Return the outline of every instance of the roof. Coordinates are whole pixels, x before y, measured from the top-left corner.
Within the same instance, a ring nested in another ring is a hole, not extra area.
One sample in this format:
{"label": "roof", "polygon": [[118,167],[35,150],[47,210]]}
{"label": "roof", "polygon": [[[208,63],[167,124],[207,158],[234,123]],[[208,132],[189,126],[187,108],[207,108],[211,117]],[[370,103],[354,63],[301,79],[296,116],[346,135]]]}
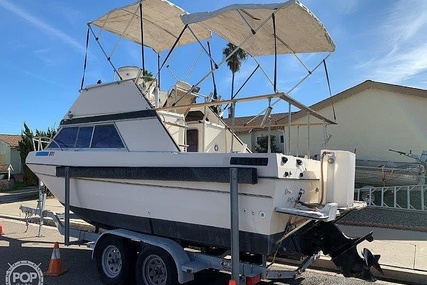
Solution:
{"label": "roof", "polygon": [[8,170],[11,165],[9,164],[3,164],[1,165],[0,166],[0,173],[8,173]]}
{"label": "roof", "polygon": [[[212,31],[227,41],[240,47],[252,56],[276,54],[275,41],[277,44],[277,54],[324,52],[331,52],[335,50],[335,46],[330,36],[320,21],[304,6],[297,1],[293,0],[284,3],[270,4],[234,4],[212,12],[204,12],[188,14],[185,10],[165,0],[142,0],[132,4],[113,10],[88,24],[90,24],[111,32],[134,42],[150,47],[157,53],[172,48],[175,42],[179,38],[178,46],[210,38]],[[184,29],[185,25],[190,25],[190,29]],[[141,25],[143,29],[143,37],[141,33]]]}
{"label": "roof", "polygon": [[305,53],[322,52],[334,52],[335,46],[331,38],[321,22],[303,5],[297,1],[291,0],[284,3],[268,4],[236,4],[228,6],[212,12],[204,12],[187,14],[181,16],[183,22],[191,27],[203,27],[215,33],[227,41],[241,48],[252,56],[270,55],[277,54]]}
{"label": "roof", "polygon": [[19,147],[19,143],[22,139],[21,135],[14,135],[0,134],[0,141],[1,141],[7,144],[11,147],[13,148],[17,148]]}
{"label": "roof", "polygon": [[[368,80],[359,84],[322,101],[321,101],[309,107],[316,111],[318,111],[333,104],[343,100],[349,97],[369,89],[374,89],[407,95],[422,97],[427,99],[427,90],[391,84]],[[235,117],[235,132],[241,132],[248,131],[252,129],[261,129],[260,125],[262,121],[263,117],[262,115],[252,119],[256,116],[251,116]],[[271,115],[272,117],[271,128],[282,128],[288,124],[288,113],[278,113]],[[298,119],[307,115],[305,110],[291,113],[292,120]],[[224,118],[225,123],[230,127],[232,126],[232,118]]]}
{"label": "roof", "polygon": [[[183,33],[184,25],[179,16],[188,12],[165,0],[142,0],[132,4],[111,11],[97,19],[89,23],[98,27],[103,30],[106,30],[136,43],[143,44],[151,48],[157,53],[172,48],[175,42],[183,31],[178,46],[188,44],[196,41],[192,33],[187,28]],[[195,27],[192,31],[201,40],[212,37],[210,31],[203,27]],[[140,5],[142,5],[142,10],[143,42],[141,39],[141,16]]]}
{"label": "roof", "polygon": [[[367,80],[355,86],[341,92],[331,97],[310,106],[311,109],[318,111],[333,104],[346,99],[352,96],[360,93],[366,90],[370,89],[374,89],[386,91],[406,95],[422,97],[427,99],[427,90],[416,88],[386,83],[378,82],[370,80]],[[305,112],[300,111],[295,113],[291,118],[296,119],[306,116]],[[279,123],[285,123],[282,119]]]}
{"label": "roof", "polygon": [[[254,116],[250,116],[236,117],[234,120],[234,125],[235,127],[233,128],[235,132],[240,132],[249,131],[255,129],[262,129],[260,126],[262,122],[264,116],[262,115],[256,117]],[[278,113],[276,114],[271,114],[271,128],[276,128],[283,127],[283,123],[279,122],[279,120],[284,119],[288,117],[288,113]],[[227,126],[231,128],[233,123],[231,118],[223,118],[223,119]]]}

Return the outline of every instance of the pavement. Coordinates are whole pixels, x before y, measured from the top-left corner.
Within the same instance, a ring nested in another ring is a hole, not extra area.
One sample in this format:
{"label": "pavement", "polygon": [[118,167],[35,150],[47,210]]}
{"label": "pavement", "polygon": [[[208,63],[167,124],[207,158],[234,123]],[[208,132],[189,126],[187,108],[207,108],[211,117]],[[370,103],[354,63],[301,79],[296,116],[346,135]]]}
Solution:
{"label": "pavement", "polygon": [[0,192],[0,204],[4,204],[7,203],[32,199],[36,198],[38,194],[38,188],[36,187],[31,187],[21,190],[4,192]]}
{"label": "pavement", "polygon": [[[371,231],[374,231],[374,242],[369,242],[365,241],[358,245],[358,252],[361,252],[364,247],[368,248],[375,254],[381,255],[379,262],[384,272],[384,277],[374,269],[372,269],[375,276],[382,280],[398,282],[405,284],[427,284],[427,231],[402,230],[397,229],[348,225],[338,225],[347,236],[352,236],[357,237],[362,236]],[[24,220],[25,216],[18,208],[23,205],[36,208],[37,200],[18,201],[5,203],[1,202],[5,193],[0,193],[0,219],[7,219]],[[338,271],[328,256],[321,256],[310,268],[332,271]],[[45,208],[48,210],[58,213],[64,213],[64,207],[54,198],[47,198]],[[72,220],[70,224],[77,223],[85,224],[78,220]]]}

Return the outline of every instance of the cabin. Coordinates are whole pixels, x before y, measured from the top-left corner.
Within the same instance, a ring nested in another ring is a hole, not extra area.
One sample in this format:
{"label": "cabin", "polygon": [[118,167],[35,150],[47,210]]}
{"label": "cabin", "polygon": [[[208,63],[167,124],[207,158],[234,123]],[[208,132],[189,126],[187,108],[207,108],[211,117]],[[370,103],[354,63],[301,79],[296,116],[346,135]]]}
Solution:
{"label": "cabin", "polygon": [[[284,151],[293,155],[303,156],[310,152],[311,157],[319,153],[322,148],[345,150],[355,152],[358,160],[367,160],[405,162],[414,162],[414,160],[405,156],[389,150],[397,150],[418,155],[427,149],[427,90],[426,90],[368,80],[309,107],[326,117],[331,118],[334,110],[337,124],[324,126],[320,124],[313,124],[310,128],[310,135],[307,128],[307,121],[316,122],[312,119],[308,119],[306,111],[299,111],[291,114],[291,127],[290,146],[287,139],[288,129],[288,113],[272,115],[271,124],[271,135],[276,136],[276,145]],[[267,129],[255,129],[239,128],[236,123],[236,132],[252,151],[257,140],[263,135],[267,134]],[[241,118],[236,118],[236,122],[242,123]],[[231,124],[231,119],[226,119],[227,124]]]}

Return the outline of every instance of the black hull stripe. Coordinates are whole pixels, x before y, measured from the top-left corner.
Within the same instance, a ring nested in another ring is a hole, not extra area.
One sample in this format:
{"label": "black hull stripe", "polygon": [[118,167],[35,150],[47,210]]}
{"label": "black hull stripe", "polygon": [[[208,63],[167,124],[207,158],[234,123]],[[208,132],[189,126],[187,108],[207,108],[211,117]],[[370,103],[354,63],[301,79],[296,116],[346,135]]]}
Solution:
{"label": "black hull stripe", "polygon": [[[200,225],[180,222],[133,216],[129,215],[93,210],[71,206],[71,210],[77,215],[89,223],[99,227],[108,229],[121,228],[143,233],[174,239],[179,242],[185,242],[190,244],[212,246],[228,249],[230,248],[230,230],[225,228],[221,228],[204,225]],[[240,251],[258,254],[265,254],[270,255],[276,251],[277,247],[276,242],[283,236],[283,232],[272,235],[265,235],[254,233],[241,231],[239,239],[240,245]]]}
{"label": "black hull stripe", "polygon": [[140,110],[142,111],[138,111],[122,113],[95,116],[78,118],[73,118],[61,121],[60,125],[69,125],[74,124],[91,123],[109,121],[113,121],[131,119],[135,119],[153,117],[157,117],[156,112],[152,110]]}
{"label": "black hull stripe", "polygon": [[[149,180],[178,181],[205,182],[228,183],[230,182],[230,168],[218,167],[70,167],[69,177],[95,178],[114,179],[126,179]],[[257,168],[238,168],[238,183],[249,184],[258,184]],[[56,167],[56,177],[65,177],[65,166]]]}

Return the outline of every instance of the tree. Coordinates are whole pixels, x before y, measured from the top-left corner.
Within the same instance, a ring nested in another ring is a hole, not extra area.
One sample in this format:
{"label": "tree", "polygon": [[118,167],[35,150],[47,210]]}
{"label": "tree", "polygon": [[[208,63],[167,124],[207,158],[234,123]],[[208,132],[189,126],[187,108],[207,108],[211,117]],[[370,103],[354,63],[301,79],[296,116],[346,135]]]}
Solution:
{"label": "tree", "polygon": [[[260,153],[267,153],[268,151],[268,135],[260,136],[255,147],[255,152]],[[271,140],[271,152],[274,153],[280,153],[281,151],[276,145],[275,140],[276,136],[272,135],[274,136],[270,136]]]}
{"label": "tree", "polygon": [[[241,66],[242,61],[244,61],[247,59],[247,55],[245,51],[239,48],[239,49],[232,54],[233,51],[238,47],[231,43],[228,43],[226,47],[225,49],[224,47],[223,54],[226,59],[228,57],[227,61],[227,65],[232,73],[231,95],[229,99],[233,99],[234,95],[234,89],[235,73],[239,71]],[[234,113],[233,106],[230,107],[229,117],[235,116],[234,115]]]}
{"label": "tree", "polygon": [[[24,122],[24,128],[21,134],[21,140],[19,143],[19,148],[21,160],[23,168],[23,181],[25,185],[30,186],[34,186],[38,185],[38,179],[35,174],[31,171],[25,163],[25,160],[28,154],[32,151],[34,151],[34,147],[33,140],[36,137],[43,137],[52,138],[56,134],[55,130],[48,129],[47,131],[42,131],[36,130],[35,136],[29,127]],[[35,146],[38,147],[38,145]]]}

